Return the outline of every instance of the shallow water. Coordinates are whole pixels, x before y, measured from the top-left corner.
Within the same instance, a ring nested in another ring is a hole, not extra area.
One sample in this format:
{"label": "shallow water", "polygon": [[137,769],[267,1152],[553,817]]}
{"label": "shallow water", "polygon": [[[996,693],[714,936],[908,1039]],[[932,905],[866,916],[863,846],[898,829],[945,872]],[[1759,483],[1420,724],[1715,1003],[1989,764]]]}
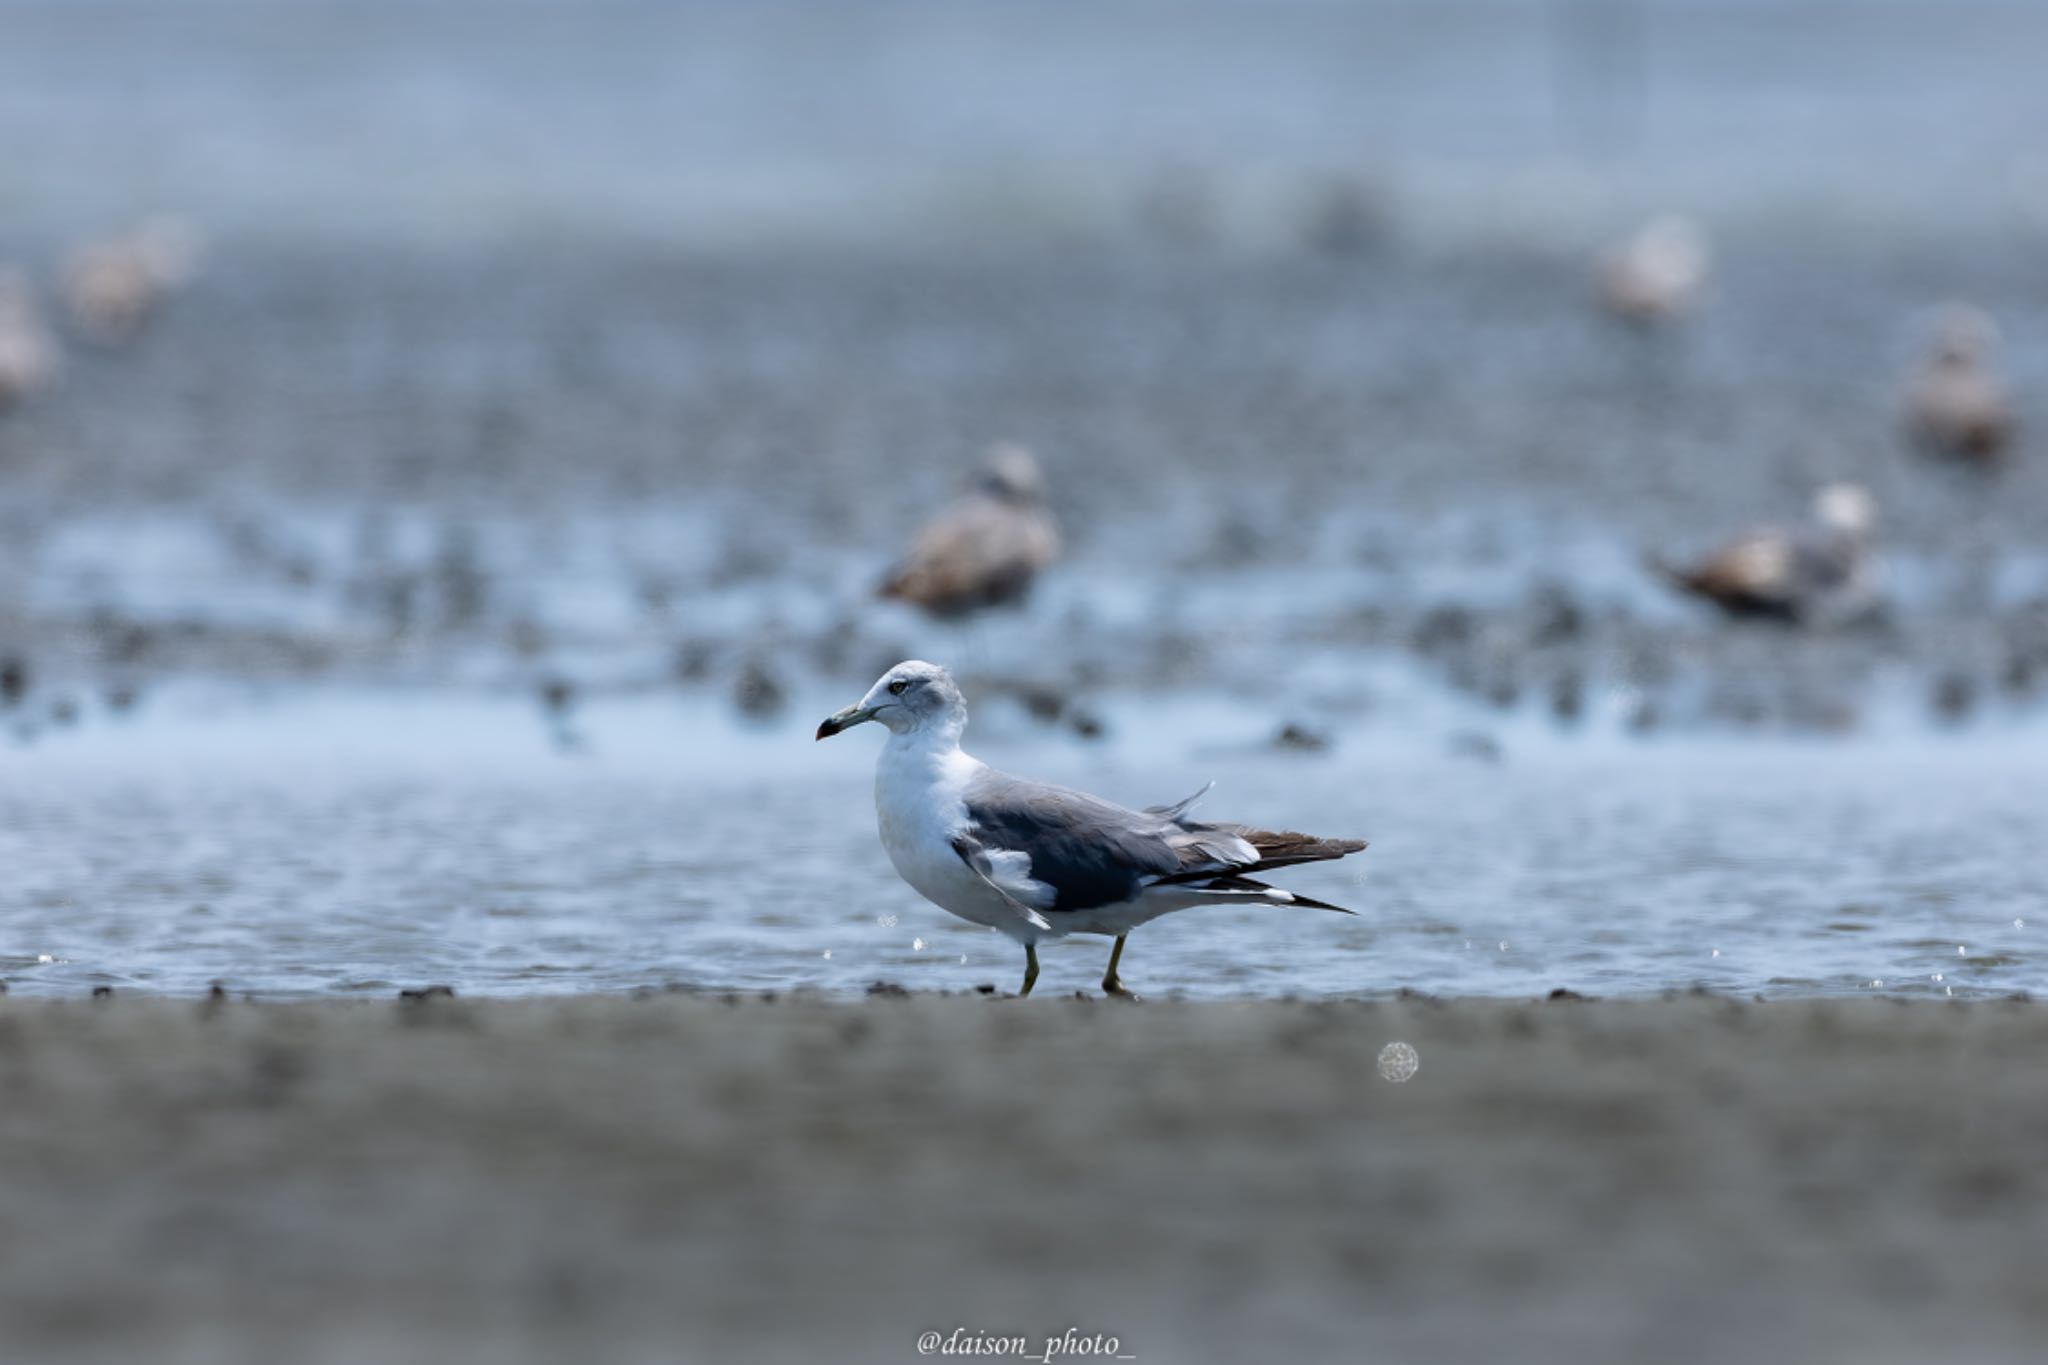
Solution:
{"label": "shallow water", "polygon": [[[266,705],[169,696],[140,717],[79,730],[13,753],[0,805],[0,862],[10,873],[0,917],[0,973],[18,993],[74,993],[94,984],[191,994],[216,981],[261,995],[372,993],[443,982],[465,993],[515,994],[657,987],[855,991],[881,979],[920,989],[1015,988],[1021,956],[1015,945],[930,907],[896,879],[874,835],[869,778],[878,731],[812,744],[799,706],[783,724],[739,728],[722,709],[664,699],[592,704],[577,714],[568,751],[524,702],[352,692]],[[1694,985],[1741,993],[1977,995],[2048,990],[2047,914],[2031,849],[2048,796],[2048,735],[2031,726],[1967,740],[1770,743],[1631,742],[1511,732],[1499,761],[1454,754],[1377,725],[1357,725],[1323,754],[1273,754],[1256,715],[1222,699],[1186,696],[1109,709],[1113,738],[1094,746],[1053,737],[998,707],[970,741],[993,763],[1144,804],[1218,780],[1208,812],[1372,839],[1364,856],[1288,876],[1287,884],[1357,909],[1357,919],[1282,909],[1182,912],[1134,935],[1124,974],[1137,989],[1194,996],[1384,994],[1403,988],[1453,995],[1630,994]],[[1048,951],[1042,990],[1094,989],[1107,940],[1080,937]]]}

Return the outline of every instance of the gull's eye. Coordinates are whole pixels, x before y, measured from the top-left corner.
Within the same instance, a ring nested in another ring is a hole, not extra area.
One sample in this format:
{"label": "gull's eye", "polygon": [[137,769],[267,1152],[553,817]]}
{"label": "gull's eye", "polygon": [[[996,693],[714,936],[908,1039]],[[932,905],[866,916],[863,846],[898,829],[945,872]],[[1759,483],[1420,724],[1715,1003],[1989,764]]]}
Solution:
{"label": "gull's eye", "polygon": [[892,695],[900,695],[907,690],[909,684],[908,680],[898,679],[889,684],[887,690]]}

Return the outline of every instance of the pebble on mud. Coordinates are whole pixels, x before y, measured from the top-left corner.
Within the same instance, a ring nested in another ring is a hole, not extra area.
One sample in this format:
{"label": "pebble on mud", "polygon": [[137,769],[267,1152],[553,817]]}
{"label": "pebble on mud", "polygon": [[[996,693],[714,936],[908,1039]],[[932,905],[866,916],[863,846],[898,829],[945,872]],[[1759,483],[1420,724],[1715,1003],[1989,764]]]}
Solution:
{"label": "pebble on mud", "polygon": [[1446,604],[1431,608],[1422,616],[1414,629],[1411,641],[1414,649],[1426,654],[1468,642],[1475,634],[1475,621],[1472,613],[1464,607]]}
{"label": "pebble on mud", "polygon": [[0,706],[11,706],[19,703],[27,693],[29,674],[27,664],[17,657],[0,658]]}
{"label": "pebble on mud", "polygon": [[1092,711],[1077,708],[1071,714],[1068,721],[1069,728],[1077,736],[1086,740],[1096,740],[1102,738],[1107,732],[1107,727],[1104,721]]}
{"label": "pebble on mud", "polygon": [[1931,691],[1930,704],[1936,715],[1947,722],[1957,722],[1966,718],[1974,708],[1977,700],[1977,683],[1970,675],[1957,672],[1950,672],[1942,675],[1936,680]]}
{"label": "pebble on mud", "polygon": [[762,660],[753,657],[743,664],[732,685],[731,693],[733,704],[740,714],[751,720],[765,721],[781,713],[787,702],[787,691],[784,685]]}
{"label": "pebble on mud", "polygon": [[1585,632],[1586,623],[1584,611],[1566,589],[1554,584],[1546,584],[1538,587],[1531,597],[1529,607],[1531,643],[1538,646],[1563,643],[1579,639]]}
{"label": "pebble on mud", "polygon": [[1450,736],[1447,742],[1448,751],[1454,756],[1471,759],[1488,764],[1497,765],[1504,761],[1504,751],[1500,743],[1491,736],[1478,731],[1461,731]]}
{"label": "pebble on mud", "polygon": [[1283,724],[1271,741],[1271,747],[1279,750],[1298,752],[1322,752],[1330,748],[1331,741],[1327,734],[1301,723],[1291,721]]}
{"label": "pebble on mud", "polygon": [[1550,695],[1550,707],[1553,718],[1563,724],[1575,723],[1582,718],[1585,710],[1584,679],[1575,669],[1568,669],[1553,680]]}
{"label": "pebble on mud", "polygon": [[558,715],[567,711],[576,699],[577,687],[571,680],[557,676],[542,680],[539,687],[539,695],[542,705],[548,712]]}
{"label": "pebble on mud", "polygon": [[1333,256],[1362,254],[1385,244],[1392,234],[1391,211],[1386,197],[1369,184],[1353,177],[1340,177],[1319,186],[1311,193],[1302,224],[1303,244],[1312,251]]}

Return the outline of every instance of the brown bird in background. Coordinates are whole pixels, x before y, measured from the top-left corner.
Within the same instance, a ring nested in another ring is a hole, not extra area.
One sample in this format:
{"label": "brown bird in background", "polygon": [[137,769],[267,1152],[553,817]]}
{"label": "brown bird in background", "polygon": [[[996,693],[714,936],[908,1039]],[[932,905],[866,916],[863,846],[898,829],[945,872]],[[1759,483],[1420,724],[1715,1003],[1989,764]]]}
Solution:
{"label": "brown bird in background", "polygon": [[1710,601],[1732,616],[1774,619],[1797,624],[1841,624],[1865,615],[1875,604],[1876,571],[1870,542],[1876,519],[1875,500],[1860,486],[1836,483],[1816,494],[1812,524],[1796,528],[1765,528],[1739,536],[1691,567],[1673,567],[1653,557],[1651,566],[1687,592]]}
{"label": "brown bird in background", "polygon": [[1043,475],[1035,458],[1022,446],[1001,443],[990,450],[968,493],[920,530],[908,554],[891,569],[878,589],[878,596],[907,601],[940,618],[960,617],[986,607],[1019,603],[1025,599],[1036,575],[1056,559],[1061,548],[1057,527],[1046,505]]}
{"label": "brown bird in background", "polygon": [[25,400],[54,380],[58,366],[57,344],[42,319],[33,288],[25,274],[14,267],[0,267],[0,412]]}
{"label": "brown bird in background", "polygon": [[1648,327],[1676,320],[1689,310],[1707,274],[1709,259],[1706,235],[1698,224],[1687,218],[1666,215],[1655,219],[1601,257],[1594,274],[1595,295],[1600,305],[1614,317],[1637,326]]}
{"label": "brown bird in background", "polygon": [[1934,343],[1919,373],[1906,389],[1905,424],[1914,443],[1927,454],[1989,466],[2008,452],[2016,427],[2013,411],[1991,359],[1999,335],[1995,321],[1980,308],[1959,304],[1944,309],[1934,329]]}
{"label": "brown bird in background", "polygon": [[113,344],[129,341],[160,304],[167,293],[189,281],[197,267],[201,244],[196,230],[180,219],[153,218],[120,236],[75,250],[64,268],[63,290],[72,321],[82,335],[100,343]]}

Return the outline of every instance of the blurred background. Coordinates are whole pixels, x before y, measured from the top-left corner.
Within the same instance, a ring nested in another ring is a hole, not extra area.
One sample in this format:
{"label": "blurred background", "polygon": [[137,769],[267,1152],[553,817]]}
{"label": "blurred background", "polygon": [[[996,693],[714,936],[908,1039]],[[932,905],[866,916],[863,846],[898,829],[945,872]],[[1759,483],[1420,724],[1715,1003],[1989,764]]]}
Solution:
{"label": "blurred background", "polygon": [[1724,989],[1989,993],[2048,988],[2032,909],[2048,675],[2048,84],[2048,9],[1990,0],[1516,0],[1512,3],[652,3],[0,0],[0,862],[0,975],[17,990],[372,992],[430,980],[487,993],[688,985],[963,988],[1011,973],[1010,948],[914,900],[875,846],[863,735],[814,748],[811,728],[904,656],[949,664],[977,701],[971,745],[992,761],[1142,805],[1221,779],[1206,811],[1371,838],[1369,855],[1299,881],[1367,913],[1360,925],[1185,915],[1149,930],[1131,979],[1203,993]]}

